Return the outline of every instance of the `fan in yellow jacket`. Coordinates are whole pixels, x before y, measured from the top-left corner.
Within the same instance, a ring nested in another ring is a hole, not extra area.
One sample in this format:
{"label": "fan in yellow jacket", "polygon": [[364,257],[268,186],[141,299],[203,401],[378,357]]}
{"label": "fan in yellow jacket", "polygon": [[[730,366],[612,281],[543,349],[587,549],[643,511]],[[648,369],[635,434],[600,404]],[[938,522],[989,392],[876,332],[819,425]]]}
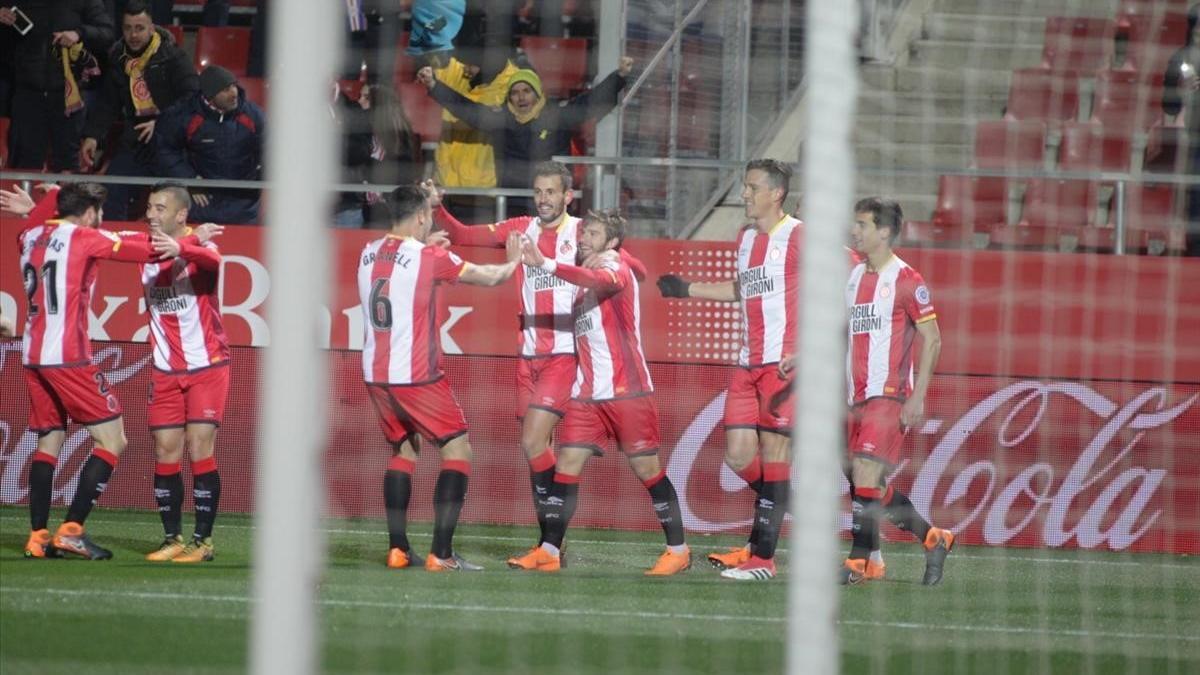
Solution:
{"label": "fan in yellow jacket", "polygon": [[[491,188],[497,185],[493,148],[486,134],[460,120],[448,111],[443,110],[441,136],[434,155],[439,183],[447,187]],[[434,70],[440,82],[476,102],[489,107],[499,107],[506,103],[510,79],[520,69],[509,60],[504,67],[491,81],[473,86],[471,82],[478,71],[478,67],[465,64],[456,58],[451,58],[445,66]]]}

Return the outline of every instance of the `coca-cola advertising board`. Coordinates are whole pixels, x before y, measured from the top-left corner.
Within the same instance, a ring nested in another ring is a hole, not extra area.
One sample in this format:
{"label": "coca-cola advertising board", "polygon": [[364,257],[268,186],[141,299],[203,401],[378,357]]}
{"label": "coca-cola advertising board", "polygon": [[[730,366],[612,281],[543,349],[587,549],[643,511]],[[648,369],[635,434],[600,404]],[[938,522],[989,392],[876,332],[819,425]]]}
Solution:
{"label": "coca-cola advertising board", "polygon": [[[953,528],[965,543],[1200,553],[1200,263],[1178,259],[957,251],[901,251],[903,257],[926,276],[936,304],[945,345],[921,428],[909,432],[904,460],[892,479],[936,525]],[[743,531],[748,527],[753,495],[722,463],[721,411],[740,328],[735,308],[717,303],[664,301],[648,282],[641,293],[643,331],[657,392],[665,464],[678,489],[688,529],[704,532]],[[451,288],[442,315],[447,374],[468,417],[475,460],[464,518],[470,522],[533,523],[528,477],[514,411],[516,295],[510,283],[497,289]],[[362,386],[359,356],[362,324],[352,277],[358,251],[372,233],[335,232],[336,270],[327,311],[330,346],[329,440],[325,463],[329,513],[340,516],[382,516],[382,472],[388,453]],[[235,346],[230,400],[218,442],[224,510],[251,511],[257,416],[259,352],[270,341],[264,316],[271,283],[257,228],[230,228],[220,242],[225,259],[221,292],[227,329]],[[152,508],[153,447],[144,421],[149,372],[144,305],[136,271],[130,265],[104,263],[93,301],[92,333],[98,358],[124,405],[130,446],[103,500],[104,505]],[[26,475],[36,439],[26,428],[28,405],[22,381],[18,341],[0,346],[0,503],[22,503],[27,497]],[[579,525],[657,529],[645,491],[615,450],[589,464],[581,492]],[[651,272],[715,280],[732,276],[731,243],[634,241],[628,247]],[[19,224],[6,219],[0,230],[0,272],[0,309],[23,322],[24,300],[14,238]],[[90,442],[85,431],[71,428],[55,483],[55,503],[68,499]],[[427,449],[418,466],[412,517],[431,519],[430,495],[437,468],[437,454]],[[468,260],[496,261],[498,251],[466,248],[459,251]]]}

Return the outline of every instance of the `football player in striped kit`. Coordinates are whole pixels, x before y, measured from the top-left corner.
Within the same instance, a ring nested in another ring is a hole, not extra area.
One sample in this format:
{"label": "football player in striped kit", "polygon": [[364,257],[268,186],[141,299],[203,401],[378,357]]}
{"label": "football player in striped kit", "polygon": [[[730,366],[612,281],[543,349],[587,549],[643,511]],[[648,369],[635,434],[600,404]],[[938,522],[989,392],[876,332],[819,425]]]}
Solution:
{"label": "football player in striped kit", "polygon": [[602,453],[607,440],[614,440],[649,493],[654,511],[666,536],[667,548],[645,574],[664,577],[687,570],[691,564],[690,549],[686,545],[678,496],[657,455],[660,445],[657,410],[653,398],[653,385],[645,359],[640,330],[639,286],[635,273],[618,251],[625,234],[625,220],[614,211],[590,212],[580,227],[579,264],[565,263],[544,255],[536,242],[525,239],[523,262],[576,286],[572,315],[579,369],[560,431],[559,450],[551,490],[537,505],[546,522],[541,542],[527,553],[507,562],[516,569],[556,572],[561,568],[561,545],[577,503],[580,476],[589,457]]}
{"label": "football player in striped kit", "polygon": [[[902,530],[912,533],[927,551],[923,585],[937,585],[942,579],[945,560],[954,543],[953,532],[931,526],[916,510],[908,497],[887,484],[887,478],[898,463],[907,430],[922,422],[924,402],[941,347],[940,333],[930,293],[921,274],[893,253],[892,245],[903,221],[901,208],[896,201],[873,197],[858,201],[851,233],[852,246],[866,259],[853,268],[846,289],[848,343],[846,377],[849,412],[847,428],[853,515],[851,551],[839,572],[839,582],[852,585],[868,579],[869,552],[879,548],[878,517],[884,515]],[[922,344],[917,375],[913,380],[913,344],[919,334]]]}
{"label": "football player in striped kit", "polygon": [[[506,235],[507,263],[498,265],[475,265],[428,241],[433,217],[427,193],[418,186],[398,186],[387,200],[392,226],[390,233],[365,245],[359,260],[357,277],[365,330],[362,364],[366,386],[393,454],[385,473],[384,492],[389,538],[388,568],[424,565],[429,572],[480,570],[453,551],[452,538],[465,497],[472,455],[465,418],[443,373],[438,324],[441,285],[459,283],[494,287],[510,278],[519,264],[521,235],[515,232]],[[412,551],[406,533],[407,512],[420,435],[438,447],[443,461],[434,492],[434,533],[431,553],[423,560]]]}
{"label": "football player in striped kit", "polygon": [[[214,559],[212,533],[220,498],[221,481],[214,452],[217,430],[223,420],[230,380],[230,351],[221,318],[219,292],[222,254],[210,239],[224,228],[209,223],[194,230],[186,224],[192,197],[180,183],[166,182],[154,186],[148,198],[146,216],[151,233],[160,233],[180,242],[181,256],[171,261],[143,264],[141,272],[153,358],[152,385],[148,405],[148,421],[155,440],[154,494],[164,528],[164,541],[145,558],[154,562],[198,563]],[[183,480],[180,467],[186,449],[191,462],[195,524],[191,539],[185,542],[182,533]],[[144,233],[127,233],[126,238],[146,238]]]}

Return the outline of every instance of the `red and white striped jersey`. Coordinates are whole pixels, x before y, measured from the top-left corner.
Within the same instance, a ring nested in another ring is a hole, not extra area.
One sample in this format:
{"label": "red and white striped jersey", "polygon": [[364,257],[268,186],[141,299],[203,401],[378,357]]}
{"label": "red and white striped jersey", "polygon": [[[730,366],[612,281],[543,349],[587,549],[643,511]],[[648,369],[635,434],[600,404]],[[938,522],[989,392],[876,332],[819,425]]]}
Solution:
{"label": "red and white striped jersey", "polygon": [[846,362],[848,401],[852,405],[874,397],[891,397],[903,400],[910,394],[913,383],[913,360],[912,349],[917,324],[937,319],[928,288],[920,274],[897,256],[893,256],[878,272],[867,271],[867,263],[860,263],[852,270],[846,290],[846,302],[848,310],[848,348]]}
{"label": "red and white striped jersey", "polygon": [[[561,354],[575,354],[571,313],[576,291],[575,286],[543,270],[523,265],[518,266],[516,274],[521,303],[522,325],[520,336],[520,355],[527,358]],[[513,231],[521,232],[536,243],[543,256],[571,266],[576,262],[579,219],[564,213],[557,227],[543,227],[539,218],[527,216],[512,218],[486,226],[466,226],[456,220],[442,207],[435,211],[435,222],[445,228],[454,244],[504,247],[508,234]]]}
{"label": "red and white striped jersey", "polygon": [[598,269],[588,269],[568,264],[558,264],[553,274],[578,286],[573,309],[574,336],[579,362],[576,380],[571,397],[587,401],[598,401],[625,398],[653,392],[653,385],[645,359],[640,330],[639,285],[625,258],[612,257]]}
{"label": "red and white striped jersey", "polygon": [[740,233],[737,245],[737,283],[743,315],[743,337],[738,364],[743,367],[755,367],[779,362],[792,354],[795,345],[799,291],[799,240],[802,222],[790,216],[786,216],[765,234],[752,227],[746,227]]}
{"label": "red and white striped jersey", "polygon": [[456,283],[467,264],[455,255],[435,246],[428,246],[412,238],[389,235],[366,244],[361,255],[358,270],[359,296],[364,315],[365,338],[362,360],[365,381],[370,384],[406,385],[432,382],[442,377],[440,335],[438,324],[442,299],[437,288],[444,283]]}
{"label": "red and white striped jersey", "polygon": [[[227,338],[222,324],[218,292],[221,257],[216,245],[210,241],[202,245],[186,238],[181,242],[181,255],[173,260],[142,265],[141,276],[149,319],[151,342],[155,369],[167,372],[184,372],[197,370],[228,361],[230,355]],[[122,239],[149,239],[145,233],[122,233]]]}
{"label": "red and white striped jersey", "polygon": [[103,259],[145,263],[158,257],[149,245],[141,242],[124,242],[113,232],[77,225],[65,220],[50,220],[22,231],[17,237],[21,253],[20,264],[29,305],[22,346],[24,364],[31,367],[84,365],[90,362],[92,354],[88,331],[91,297],[98,271],[97,261]]}

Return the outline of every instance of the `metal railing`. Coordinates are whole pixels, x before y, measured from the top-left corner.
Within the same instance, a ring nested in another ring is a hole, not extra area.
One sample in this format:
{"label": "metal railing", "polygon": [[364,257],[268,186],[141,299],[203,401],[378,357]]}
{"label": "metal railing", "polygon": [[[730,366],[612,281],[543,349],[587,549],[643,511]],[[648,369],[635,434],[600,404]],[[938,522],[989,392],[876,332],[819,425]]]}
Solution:
{"label": "metal railing", "polygon": [[[84,182],[150,187],[167,179],[156,177],[144,177],[77,174],[56,174],[19,171],[2,171],[0,179],[24,182],[23,188],[27,190],[36,183]],[[465,196],[491,198],[495,200],[496,223],[508,217],[508,199],[512,197],[533,198],[533,189],[521,188],[454,188],[443,188],[447,196]],[[188,188],[217,189],[272,189],[271,182],[260,180],[169,179]],[[397,184],[339,183],[328,186],[330,192],[366,193],[371,192],[387,193],[396,188]],[[584,194],[582,190],[575,189],[575,198],[582,198]]]}

